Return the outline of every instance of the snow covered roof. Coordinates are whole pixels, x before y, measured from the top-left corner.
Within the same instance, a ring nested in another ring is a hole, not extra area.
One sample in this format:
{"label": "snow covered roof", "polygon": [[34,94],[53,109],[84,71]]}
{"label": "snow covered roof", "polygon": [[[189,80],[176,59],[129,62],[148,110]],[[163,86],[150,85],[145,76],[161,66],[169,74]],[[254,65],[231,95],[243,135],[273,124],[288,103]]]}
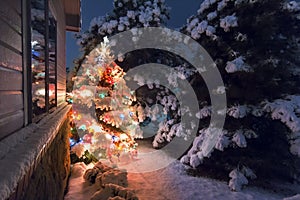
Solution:
{"label": "snow covered roof", "polygon": [[81,0],[64,0],[65,9],[66,23],[66,30],[68,31],[72,31],[79,32],[81,27]]}

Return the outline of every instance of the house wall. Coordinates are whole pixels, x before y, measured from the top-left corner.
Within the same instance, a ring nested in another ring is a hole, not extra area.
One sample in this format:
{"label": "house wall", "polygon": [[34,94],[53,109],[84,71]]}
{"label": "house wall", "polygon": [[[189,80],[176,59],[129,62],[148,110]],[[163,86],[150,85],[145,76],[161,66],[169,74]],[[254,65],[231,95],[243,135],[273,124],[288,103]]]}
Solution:
{"label": "house wall", "polygon": [[22,27],[21,0],[0,0],[0,24],[1,22],[0,31],[0,140],[15,131],[23,127],[24,123],[24,110],[22,76],[23,76],[22,57]]}
{"label": "house wall", "polygon": [[[29,64],[26,62],[29,58],[26,54],[26,46],[24,38],[26,37],[26,33],[22,31],[22,0],[1,0],[0,3],[0,66],[0,140],[27,125],[28,117],[31,118],[28,114],[31,108],[26,106],[28,104],[26,100],[31,91],[26,91],[26,85],[30,85],[26,79],[26,68],[30,68]],[[66,70],[65,66],[66,60],[65,48],[66,36],[66,20],[64,6],[64,1],[58,0],[51,0],[49,6],[57,22],[57,106],[61,105],[65,102],[66,86]]]}
{"label": "house wall", "polygon": [[67,182],[70,167],[68,131],[70,128],[67,114],[70,108],[65,102],[66,84],[65,53],[66,32],[64,1],[60,0],[49,0],[49,6],[57,22],[57,108],[49,113],[43,116],[40,121],[34,123],[30,123],[30,114],[31,82],[27,81],[31,77],[30,70],[31,52],[30,45],[26,40],[30,34],[30,27],[26,23],[26,18],[30,17],[26,11],[26,2],[31,2],[26,0],[0,0],[0,113],[0,199],[63,199],[64,192]]}

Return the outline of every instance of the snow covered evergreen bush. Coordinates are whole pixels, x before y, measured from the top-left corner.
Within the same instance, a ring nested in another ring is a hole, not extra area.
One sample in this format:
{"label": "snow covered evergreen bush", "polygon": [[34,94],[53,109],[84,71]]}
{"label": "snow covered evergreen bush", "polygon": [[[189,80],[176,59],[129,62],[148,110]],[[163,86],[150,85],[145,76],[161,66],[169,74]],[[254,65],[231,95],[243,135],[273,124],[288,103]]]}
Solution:
{"label": "snow covered evergreen bush", "polygon": [[[300,86],[299,73],[295,73],[295,69],[299,68],[299,46],[300,30],[300,14],[299,3],[282,0],[263,0],[259,1],[243,0],[204,0],[199,9],[197,14],[190,17],[181,31],[190,36],[202,45],[208,52],[214,60],[223,78],[227,95],[228,108],[226,112],[227,116],[224,129],[214,149],[224,152],[227,147],[241,148],[241,157],[230,163],[237,165],[241,162],[257,169],[251,158],[243,159],[248,152],[253,152],[257,147],[257,152],[264,144],[263,127],[267,127],[265,132],[279,131],[274,128],[277,120],[281,121],[288,129],[280,128],[281,132],[290,144],[290,153],[299,156],[300,145],[299,133],[300,127],[299,102]],[[214,156],[211,151],[207,156],[203,156],[203,150],[201,143],[215,131],[203,127],[188,154],[182,157],[181,161],[195,167],[205,162],[204,157]],[[247,184],[247,179],[240,171],[236,170],[230,173],[231,180],[229,184],[232,190],[239,190],[243,184]],[[206,106],[196,116],[201,119],[209,118],[210,114]],[[294,156],[283,153],[278,155],[278,159],[296,159]],[[248,147],[248,141],[252,143],[252,138],[256,138],[261,146]],[[204,82],[199,82],[193,85],[199,90],[203,90]],[[299,167],[293,176],[298,177],[299,182]],[[268,135],[267,137],[279,137],[276,135]],[[207,93],[206,102],[210,101]],[[269,123],[270,118],[275,121]],[[269,163],[266,159],[266,168]],[[223,163],[228,167],[229,163]],[[281,152],[286,151],[282,148]]]}

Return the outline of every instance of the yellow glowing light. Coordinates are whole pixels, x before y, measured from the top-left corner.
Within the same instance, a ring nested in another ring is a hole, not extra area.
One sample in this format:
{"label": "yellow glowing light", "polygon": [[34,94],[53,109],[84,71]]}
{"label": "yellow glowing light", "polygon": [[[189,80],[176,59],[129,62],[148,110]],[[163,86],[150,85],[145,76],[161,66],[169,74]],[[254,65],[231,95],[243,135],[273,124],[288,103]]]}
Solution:
{"label": "yellow glowing light", "polygon": [[103,72],[104,71],[100,68],[98,68],[98,74],[102,76]]}

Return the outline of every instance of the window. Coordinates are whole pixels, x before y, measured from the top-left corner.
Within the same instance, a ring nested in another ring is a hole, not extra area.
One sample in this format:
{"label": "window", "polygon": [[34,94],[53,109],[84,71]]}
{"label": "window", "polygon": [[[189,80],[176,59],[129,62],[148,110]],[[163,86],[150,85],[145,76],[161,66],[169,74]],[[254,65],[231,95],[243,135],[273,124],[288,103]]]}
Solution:
{"label": "window", "polygon": [[57,85],[56,83],[57,71],[56,57],[57,53],[56,40],[57,35],[56,26],[56,21],[50,10],[49,11],[49,38],[48,42],[49,52],[49,110],[57,105]]}
{"label": "window", "polygon": [[56,106],[57,98],[57,85],[56,81],[57,73],[57,49],[56,44],[57,30],[56,21],[48,5],[48,0],[31,0],[31,71],[32,93],[32,117],[37,119],[37,116],[40,116],[44,113],[48,113],[50,109]]}

